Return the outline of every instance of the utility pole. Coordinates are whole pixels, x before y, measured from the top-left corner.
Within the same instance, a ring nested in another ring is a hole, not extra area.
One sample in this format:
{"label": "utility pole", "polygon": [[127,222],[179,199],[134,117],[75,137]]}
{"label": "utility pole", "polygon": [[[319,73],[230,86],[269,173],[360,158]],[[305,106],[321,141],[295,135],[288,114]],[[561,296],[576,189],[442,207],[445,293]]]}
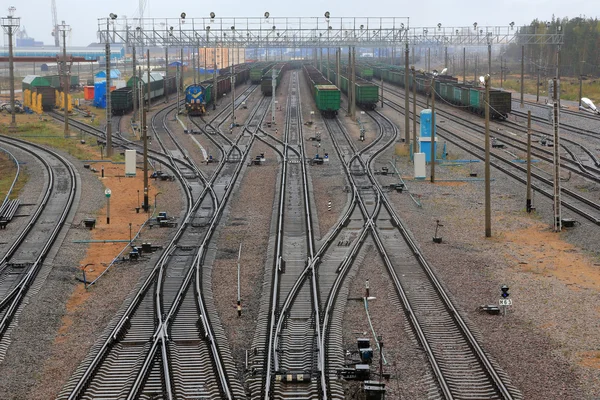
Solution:
{"label": "utility pole", "polygon": [[466,82],[466,49],[467,48],[463,47],[463,84],[467,83]]}
{"label": "utility pole", "polygon": [[[352,46],[349,46],[348,61],[347,75],[348,87],[348,116],[352,116],[352,106],[351,108],[352,100],[352,91],[350,90],[351,80],[351,76],[352,54]],[[338,88],[340,87],[339,85]]]}
{"label": "utility pole", "polygon": [[147,83],[146,87],[147,97],[147,109],[149,113],[151,106],[151,89],[150,91],[151,86],[150,65],[150,52],[148,47],[147,52]]}
{"label": "utility pole", "polygon": [[69,73],[69,69],[67,65],[66,46],[66,34],[70,29],[69,25],[67,25],[63,22],[59,27],[60,32],[62,32],[63,40],[63,60],[62,62],[63,72],[62,76],[63,80],[63,95],[64,99],[63,103],[64,109],[64,137],[67,138],[70,136],[69,127],[68,100],[69,88],[70,84]]}
{"label": "utility pole", "polygon": [[537,73],[537,78],[536,95],[536,103],[539,102],[539,96],[540,78],[540,69],[539,65],[536,65]]}
{"label": "utility pole", "polygon": [[531,181],[531,112],[529,109],[528,113],[527,130],[527,182],[526,205],[526,209],[529,214],[532,210],[532,204]]}
{"label": "utility pole", "polygon": [[[413,102],[413,156],[415,155],[414,154],[417,150],[417,138],[416,140],[417,135],[416,130],[417,132],[416,123],[416,71],[414,65],[411,67],[412,77]],[[408,97],[408,92],[406,94]]]}
{"label": "utility pole", "polygon": [[491,75],[492,77],[491,70],[491,43],[489,43],[489,37],[488,40],[488,74],[490,77],[490,86],[491,84]]}
{"label": "utility pole", "polygon": [[524,108],[524,62],[525,52],[524,45],[522,45],[521,48],[521,71],[520,100],[520,108]]}
{"label": "utility pole", "polygon": [[169,98],[168,89],[166,85],[168,81],[168,70],[169,66],[168,57],[168,46],[169,45],[165,46],[165,74],[164,85],[165,103],[169,103]]}
{"label": "utility pole", "polygon": [[431,175],[430,179],[431,183],[435,183],[435,160],[436,156],[435,151],[435,74],[431,81],[431,97],[432,101],[431,116],[431,158]]}
{"label": "utility pole", "polygon": [[[112,137],[111,104],[110,81],[110,60],[111,56],[110,47],[110,40],[109,23],[111,19],[107,18],[107,25],[105,50],[106,56],[106,152],[107,158],[111,158],[113,154],[112,143]],[[114,20],[117,16],[115,15],[111,13],[110,16]]]}
{"label": "utility pole", "polygon": [[141,117],[143,141],[143,171],[144,199],[143,208],[146,213],[149,209],[148,188],[149,190],[148,177],[148,151],[147,128],[147,110],[144,105],[142,108],[142,117]]}
{"label": "utility pole", "polygon": [[484,79],[485,85],[486,106],[485,109],[485,237],[491,237],[491,210],[490,177],[490,144],[489,121],[490,117],[489,112],[490,105],[489,104],[489,98],[490,78],[488,74]]}
{"label": "utility pole", "polygon": [[[408,38],[405,44],[405,86],[404,84],[405,90],[405,144],[410,147],[410,128],[409,95],[409,73],[408,75],[409,67],[409,51]],[[382,88],[383,86],[383,80],[382,82]],[[413,148],[415,145],[413,142]]]}
{"label": "utility pole", "polygon": [[500,59],[500,72],[501,88],[503,88],[503,70],[504,72],[503,63],[503,57],[501,54]]}
{"label": "utility pole", "polygon": [[553,151],[554,161],[554,213],[554,231],[559,233],[562,229],[561,204],[560,171],[559,126],[559,108],[558,81],[558,77],[553,80],[554,87],[553,96],[554,96],[553,107],[553,124],[554,136],[553,141],[554,147]]}
{"label": "utility pole", "polygon": [[341,58],[341,48],[337,48],[336,53],[336,85],[339,89],[340,86],[341,80],[340,72]]}
{"label": "utility pole", "polygon": [[356,59],[356,51],[355,46],[352,46],[352,61],[351,68],[352,84],[348,89],[349,92],[352,92],[352,120],[355,120],[356,106],[356,99],[355,97],[356,93],[355,89],[356,79],[356,71],[355,67]]}
{"label": "utility pole", "polygon": [[138,97],[137,88],[138,81],[137,77],[136,62],[136,52],[135,41],[132,47],[132,63],[133,85],[133,108],[132,123],[135,123],[138,111],[138,105],[136,101]]}
{"label": "utility pole", "polygon": [[11,122],[10,126],[11,130],[17,129],[16,118],[14,86],[14,72],[13,49],[13,30],[18,28],[20,24],[20,18],[12,16],[16,8],[11,6],[9,9],[9,14],[7,17],[3,17],[1,22],[2,26],[8,35],[9,49],[9,68],[10,90],[11,118]]}
{"label": "utility pole", "polygon": [[[236,126],[235,117],[235,86],[236,82],[235,73],[235,68],[233,60],[231,63],[231,83],[232,97],[231,101],[232,107],[232,120],[230,133],[234,127]],[[272,96],[275,96],[274,90],[273,92]]]}
{"label": "utility pole", "polygon": [[217,77],[217,67],[218,69],[216,54],[217,56],[217,40],[215,37],[214,54],[214,66],[213,77],[214,81],[213,86],[214,95],[213,100],[213,110],[216,110],[216,105],[218,98],[218,91],[217,84],[218,86]]}

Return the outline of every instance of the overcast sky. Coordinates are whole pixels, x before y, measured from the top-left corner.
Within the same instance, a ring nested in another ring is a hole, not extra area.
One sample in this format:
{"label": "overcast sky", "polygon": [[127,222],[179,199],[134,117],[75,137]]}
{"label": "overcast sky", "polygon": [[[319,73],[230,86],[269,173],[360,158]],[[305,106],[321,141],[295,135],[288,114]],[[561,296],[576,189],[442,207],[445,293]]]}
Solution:
{"label": "overcast sky", "polygon": [[[598,2],[577,0],[568,1],[562,0],[495,1],[437,0],[430,1],[368,0],[349,0],[330,2],[311,0],[213,1],[215,2],[172,0],[167,1],[147,0],[144,17],[175,18],[184,10],[189,18],[207,17],[211,10],[218,17],[260,17],[268,10],[272,17],[288,16],[322,17],[325,11],[329,11],[332,17],[410,17],[410,27],[433,26],[441,23],[445,26],[471,26],[475,21],[481,26],[508,25],[512,20],[517,25],[527,24],[533,19],[550,20],[552,16],[573,18],[579,16],[598,17]],[[63,20],[72,27],[71,46],[85,46],[97,39],[98,18],[106,17],[111,12],[121,16],[138,17],[138,0],[109,0],[99,1],[77,0],[56,0],[59,23]],[[1,15],[7,15],[8,5],[14,5],[17,9],[14,16],[21,17],[21,26],[25,27],[29,36],[48,45],[53,43],[52,32],[51,0],[26,0],[22,1],[8,0],[2,4],[7,8],[0,11]]]}

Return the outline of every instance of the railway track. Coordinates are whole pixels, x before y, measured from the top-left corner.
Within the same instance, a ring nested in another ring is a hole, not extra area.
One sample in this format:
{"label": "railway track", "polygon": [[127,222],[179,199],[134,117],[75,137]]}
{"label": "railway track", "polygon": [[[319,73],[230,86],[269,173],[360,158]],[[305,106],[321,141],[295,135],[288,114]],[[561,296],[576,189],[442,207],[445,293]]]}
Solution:
{"label": "railway track", "polygon": [[[566,208],[596,225],[600,225],[600,204],[573,190],[562,185],[561,190],[561,204]],[[509,154],[510,158],[502,155],[497,151],[491,151],[492,160],[491,165],[520,182],[526,184],[526,168],[512,161],[514,157]],[[473,142],[466,140],[463,136],[458,134],[453,131],[438,124],[437,129],[438,135],[443,137],[447,140],[463,150],[481,160],[484,160],[484,147]],[[532,172],[532,178],[536,179],[532,185],[532,189],[550,199],[553,199],[553,183],[551,179],[539,173]],[[394,109],[402,113],[404,112],[403,106],[388,98],[385,102]],[[450,114],[443,114],[439,113],[447,118],[455,118]],[[580,172],[577,168],[571,171]],[[589,178],[586,174],[583,178]]]}
{"label": "railway track", "polygon": [[[506,377],[499,373],[483,351],[451,302],[416,245],[409,235],[375,179],[370,166],[375,157],[394,141],[397,133],[394,125],[379,113],[369,113],[380,127],[382,137],[359,153],[338,120],[326,122],[340,159],[351,157],[345,166],[346,174],[357,196],[364,224],[361,233],[356,235],[351,254],[355,257],[357,250],[369,233],[379,252],[401,300],[403,309],[428,357],[433,374],[438,384],[439,396],[446,398],[489,398],[508,399],[521,398],[513,387],[505,383]],[[347,261],[341,265],[340,275],[344,275],[352,263]],[[327,337],[329,324],[324,324],[324,341]],[[334,286],[339,290],[340,282]]]}
{"label": "railway track", "polygon": [[[164,398],[243,398],[243,387],[231,381],[226,369],[232,369],[231,357],[224,356],[218,344],[227,340],[221,332],[215,333],[211,320],[219,317],[208,303],[203,280],[205,273],[203,266],[204,259],[210,251],[209,243],[243,165],[247,150],[235,164],[222,161],[196,201],[192,199],[192,186],[186,183],[187,213],[178,231],[135,297],[101,344],[92,352],[72,381],[61,394],[62,398],[118,398],[123,397],[130,398],[160,396]],[[242,142],[251,142],[252,136],[240,135],[236,141],[240,147]],[[228,182],[226,186],[219,188],[219,180]],[[172,136],[172,144],[178,143]],[[206,195],[213,192],[212,199]],[[188,167],[195,168],[191,162]],[[184,177],[179,173],[179,180]]]}
{"label": "railway track", "polygon": [[59,236],[69,217],[79,189],[75,171],[72,165],[67,159],[52,151],[37,145],[13,138],[1,136],[0,142],[4,143],[29,153],[36,157],[44,167],[44,173],[47,179],[42,198],[36,209],[32,211],[29,221],[17,236],[0,260],[0,360],[5,356],[11,333],[23,303],[30,290],[36,292],[41,288],[40,284],[35,285],[35,280],[40,272],[49,253]]}

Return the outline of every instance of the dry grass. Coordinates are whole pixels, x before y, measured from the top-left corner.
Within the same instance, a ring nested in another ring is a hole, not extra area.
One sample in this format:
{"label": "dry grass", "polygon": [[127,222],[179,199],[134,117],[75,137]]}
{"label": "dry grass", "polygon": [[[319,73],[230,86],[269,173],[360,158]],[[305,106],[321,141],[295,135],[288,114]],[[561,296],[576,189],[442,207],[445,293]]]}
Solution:
{"label": "dry grass", "polygon": [[[8,155],[0,152],[0,203],[2,202],[12,183],[16,172],[16,167]],[[21,169],[18,179],[8,199],[14,199],[18,198],[20,192],[28,180],[28,175],[24,169]]]}
{"label": "dry grass", "polygon": [[[578,101],[579,97],[579,82],[577,78],[565,77],[561,77],[561,99],[567,100]],[[583,80],[582,89],[583,97],[587,97],[593,100],[600,101],[600,80],[594,79]],[[520,75],[508,75],[503,84],[503,88],[520,92]],[[537,76],[531,76],[525,75],[524,93],[535,95],[537,92],[536,88],[537,80]],[[546,98],[548,94],[548,86],[547,79],[540,78],[540,98]],[[500,86],[499,78],[495,80],[494,86]]]}

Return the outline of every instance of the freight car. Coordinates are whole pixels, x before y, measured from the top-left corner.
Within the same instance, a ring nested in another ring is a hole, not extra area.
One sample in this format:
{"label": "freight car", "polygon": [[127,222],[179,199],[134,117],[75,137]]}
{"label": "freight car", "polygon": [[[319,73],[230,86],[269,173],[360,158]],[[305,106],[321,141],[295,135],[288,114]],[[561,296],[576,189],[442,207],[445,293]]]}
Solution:
{"label": "freight car", "polygon": [[[368,82],[358,77],[357,77],[355,85],[355,95],[356,103],[359,107],[371,110],[375,108],[377,103],[379,100],[379,86]],[[348,93],[348,77],[340,73],[340,90],[347,95]],[[333,82],[337,82],[337,73],[330,70],[330,73],[333,78]],[[327,73],[324,67],[323,74]]]}
{"label": "freight car", "polygon": [[[485,115],[485,91],[483,88],[467,84],[459,84],[458,79],[449,75],[437,75],[435,82],[435,92],[437,97],[447,102],[461,107],[473,113],[480,115]],[[490,89],[490,117],[494,119],[503,119],[507,118],[512,109],[511,93],[502,90]],[[387,82],[395,84],[404,88],[404,68],[396,66],[392,68],[374,67],[374,76]],[[416,85],[416,91],[422,94],[429,95],[432,76],[431,74],[418,71],[413,83],[413,75],[409,74],[409,87],[412,91],[413,84]]]}
{"label": "freight car", "polygon": [[270,70],[274,63],[261,62],[259,63],[254,64],[250,70],[250,79],[252,84],[260,84],[262,78],[267,71]]}
{"label": "freight car", "polygon": [[275,90],[279,86],[283,72],[288,69],[289,66],[288,63],[278,63],[270,70],[266,72],[263,76],[261,80],[261,89],[262,93],[266,96],[272,96],[273,87],[272,78],[274,70],[275,72],[276,79],[275,86]]}
{"label": "freight car", "polygon": [[[133,110],[133,90],[135,82],[141,82],[143,85],[143,97],[145,102],[147,102],[147,88],[146,84],[147,80],[147,74],[143,74],[142,78],[136,77],[135,80],[132,76],[125,87],[117,89],[111,92],[111,111],[113,115],[122,115]],[[160,73],[150,73],[150,99],[153,100],[158,97],[163,96],[165,93],[170,94],[177,92],[177,82],[174,76],[164,79]]]}
{"label": "freight car", "polygon": [[316,105],[321,114],[326,117],[333,117],[337,114],[340,107],[340,98],[341,100],[340,90],[323,76],[320,71],[311,65],[304,65],[303,70]]}

